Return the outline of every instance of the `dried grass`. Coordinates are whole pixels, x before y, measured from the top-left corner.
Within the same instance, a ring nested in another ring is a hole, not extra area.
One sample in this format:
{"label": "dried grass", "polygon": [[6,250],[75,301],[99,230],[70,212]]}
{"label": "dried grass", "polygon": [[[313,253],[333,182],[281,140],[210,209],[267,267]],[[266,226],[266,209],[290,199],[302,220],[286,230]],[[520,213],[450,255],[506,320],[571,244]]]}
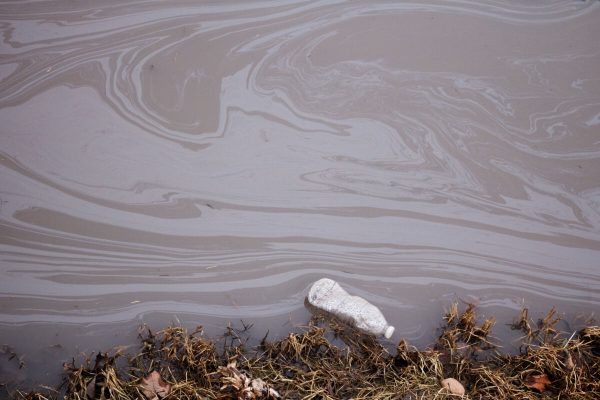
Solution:
{"label": "dried grass", "polygon": [[[376,399],[455,399],[461,397],[447,392],[439,386],[442,379],[452,377],[464,384],[467,394],[462,398],[485,399],[600,399],[600,327],[591,326],[571,335],[561,335],[556,326],[559,319],[554,308],[536,324],[530,320],[526,308],[512,326],[523,331],[521,353],[514,355],[499,353],[490,335],[494,322],[493,317],[478,323],[475,306],[469,304],[461,313],[458,304],[453,304],[444,317],[446,322],[435,345],[430,349],[418,350],[401,339],[393,355],[373,337],[361,333],[335,319],[325,322],[322,315],[317,314],[303,332],[290,334],[282,340],[267,341],[265,337],[258,348],[246,349],[243,342],[230,327],[226,333],[222,349],[217,349],[216,342],[204,338],[201,327],[190,333],[181,327],[171,326],[155,334],[145,327],[140,332],[141,350],[133,355],[99,353],[93,363],[89,360],[82,365],[65,364],[65,383],[60,393],[16,392],[12,397],[20,399],[85,399],[89,396],[99,399],[143,399],[140,383],[149,372],[156,371],[171,385],[170,399],[220,399],[275,398],[276,393],[285,399]],[[539,386],[541,390],[527,383],[541,376],[550,383]],[[263,395],[252,394],[252,381],[264,385]]]}

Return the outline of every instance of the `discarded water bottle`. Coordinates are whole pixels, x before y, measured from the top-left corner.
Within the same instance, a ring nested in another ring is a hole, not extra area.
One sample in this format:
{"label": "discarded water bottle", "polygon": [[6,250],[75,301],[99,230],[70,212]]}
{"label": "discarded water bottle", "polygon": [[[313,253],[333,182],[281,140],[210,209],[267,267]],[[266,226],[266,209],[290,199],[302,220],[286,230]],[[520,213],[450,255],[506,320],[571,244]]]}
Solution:
{"label": "discarded water bottle", "polygon": [[389,325],[380,310],[375,306],[363,298],[349,295],[337,282],[327,278],[323,278],[315,282],[310,289],[308,296],[309,303],[320,309],[333,314],[344,320],[352,323],[360,330],[376,335],[381,335],[389,339],[392,335],[395,329],[394,327]]}

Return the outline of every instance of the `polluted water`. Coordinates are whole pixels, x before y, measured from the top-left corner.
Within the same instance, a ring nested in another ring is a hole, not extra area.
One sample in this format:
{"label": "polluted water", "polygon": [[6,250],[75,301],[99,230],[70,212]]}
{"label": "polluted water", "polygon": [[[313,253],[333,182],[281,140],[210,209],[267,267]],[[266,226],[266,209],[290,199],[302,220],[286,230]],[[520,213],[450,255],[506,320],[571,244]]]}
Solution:
{"label": "polluted water", "polygon": [[570,337],[600,305],[600,2],[571,0],[525,1],[298,1],[128,1],[23,1],[0,2],[0,381],[25,387],[59,384],[64,362],[123,344],[131,352],[139,350],[138,328],[145,325],[155,332],[172,323],[192,331],[200,324],[206,337],[217,338],[230,326],[258,343],[265,335],[278,342],[307,324],[312,315],[303,303],[313,283],[326,276],[379,309],[395,330],[392,340],[377,338],[392,353],[400,339],[421,349],[438,341],[443,311],[453,303],[474,303],[482,319],[496,317],[491,335],[516,352],[521,334],[508,326],[524,305],[535,322],[554,305],[561,320],[555,328]]}

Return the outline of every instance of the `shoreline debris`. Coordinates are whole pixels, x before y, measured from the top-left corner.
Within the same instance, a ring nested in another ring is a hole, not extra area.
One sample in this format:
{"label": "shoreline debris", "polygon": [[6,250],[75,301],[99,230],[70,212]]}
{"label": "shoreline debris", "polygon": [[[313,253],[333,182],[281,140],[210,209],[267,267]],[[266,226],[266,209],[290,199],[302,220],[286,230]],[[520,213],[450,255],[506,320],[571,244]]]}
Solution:
{"label": "shoreline debris", "polygon": [[382,313],[376,306],[370,303],[365,299],[358,296],[352,296],[346,291],[336,282],[327,278],[322,278],[314,283],[310,289],[307,297],[308,301],[312,306],[331,314],[351,324],[358,329],[364,332],[379,336],[381,335],[388,339],[393,335],[395,328],[389,325]]}
{"label": "shoreline debris", "polygon": [[271,341],[264,338],[256,348],[247,348],[242,340],[231,340],[231,335],[214,341],[203,336],[201,327],[190,333],[181,327],[171,326],[155,333],[144,327],[140,335],[140,351],[133,355],[99,353],[94,363],[91,358],[79,365],[72,362],[65,364],[65,383],[58,391],[43,390],[27,392],[10,392],[11,398],[32,400],[53,399],[86,399],[91,392],[94,399],[174,399],[265,400],[280,399],[315,400],[352,399],[356,400],[411,399],[573,399],[590,400],[600,398],[600,358],[596,352],[600,343],[600,326],[589,326],[576,332],[561,333],[556,327],[557,315],[553,310],[536,324],[524,313],[526,321],[517,325],[524,333],[520,350],[517,354],[503,354],[490,335],[494,320],[477,318],[475,306],[469,305],[461,312],[457,304],[448,310],[438,341],[431,347],[420,350],[400,339],[394,352],[383,346],[374,335],[367,334],[338,319],[316,315],[302,332],[290,333],[284,339]]}

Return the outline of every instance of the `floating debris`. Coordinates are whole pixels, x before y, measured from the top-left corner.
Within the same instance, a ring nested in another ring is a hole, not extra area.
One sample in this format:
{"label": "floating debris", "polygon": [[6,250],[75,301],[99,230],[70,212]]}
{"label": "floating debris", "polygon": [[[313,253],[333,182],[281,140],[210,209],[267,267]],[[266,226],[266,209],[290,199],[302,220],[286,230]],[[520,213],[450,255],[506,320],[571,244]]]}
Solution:
{"label": "floating debris", "polygon": [[389,325],[382,313],[376,306],[370,303],[364,298],[357,296],[352,296],[347,292],[336,282],[327,278],[322,278],[314,283],[311,287],[307,298],[308,302],[313,306],[323,311],[334,315],[366,333],[377,335],[382,335],[389,340],[393,334],[395,328]]}

